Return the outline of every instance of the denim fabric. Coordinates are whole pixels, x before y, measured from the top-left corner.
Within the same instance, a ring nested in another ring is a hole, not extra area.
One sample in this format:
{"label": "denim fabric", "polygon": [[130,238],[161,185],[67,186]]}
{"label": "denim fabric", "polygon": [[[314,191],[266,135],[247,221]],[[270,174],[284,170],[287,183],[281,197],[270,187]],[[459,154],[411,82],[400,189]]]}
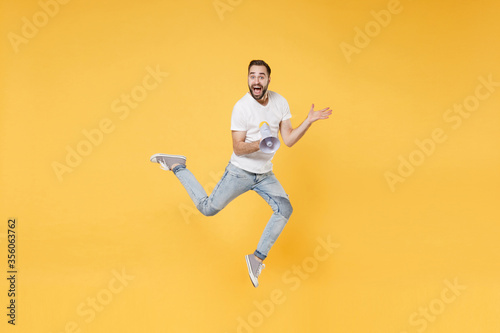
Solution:
{"label": "denim fabric", "polygon": [[259,194],[272,207],[273,213],[266,226],[261,237],[254,254],[258,257],[263,260],[267,257],[269,251],[284,228],[293,211],[288,196],[272,171],[262,174],[257,174],[245,171],[229,163],[221,179],[209,196],[191,172],[187,169],[185,165],[179,165],[174,168],[173,172],[183,185],[199,211],[206,216],[211,216],[215,215],[234,199],[247,191],[252,190]]}

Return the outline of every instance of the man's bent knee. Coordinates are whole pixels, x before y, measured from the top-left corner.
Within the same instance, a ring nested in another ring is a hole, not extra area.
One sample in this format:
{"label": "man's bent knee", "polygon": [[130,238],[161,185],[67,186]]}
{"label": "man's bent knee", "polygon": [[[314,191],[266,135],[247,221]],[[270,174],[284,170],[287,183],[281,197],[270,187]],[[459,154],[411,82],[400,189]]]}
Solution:
{"label": "man's bent knee", "polygon": [[219,211],[220,210],[209,210],[211,211],[203,212],[202,213],[203,215],[208,217],[216,215]]}
{"label": "man's bent knee", "polygon": [[278,203],[278,213],[287,219],[289,219],[293,211],[293,208],[288,198],[282,197],[280,197],[277,199]]}
{"label": "man's bent knee", "polygon": [[205,216],[213,216],[220,212],[222,210],[212,207],[198,206],[200,207],[197,207],[200,212]]}

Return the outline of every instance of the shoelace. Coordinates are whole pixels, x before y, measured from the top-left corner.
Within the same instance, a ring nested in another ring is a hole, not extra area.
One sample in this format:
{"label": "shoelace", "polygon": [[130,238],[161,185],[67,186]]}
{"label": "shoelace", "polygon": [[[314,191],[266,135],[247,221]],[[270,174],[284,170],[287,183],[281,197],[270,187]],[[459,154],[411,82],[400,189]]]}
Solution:
{"label": "shoelace", "polygon": [[260,264],[257,270],[256,274],[257,278],[261,273],[262,269],[266,268],[265,267],[265,264],[261,263],[263,264]]}
{"label": "shoelace", "polygon": [[161,169],[168,171],[170,170],[167,164],[161,159],[160,158],[159,162]]}

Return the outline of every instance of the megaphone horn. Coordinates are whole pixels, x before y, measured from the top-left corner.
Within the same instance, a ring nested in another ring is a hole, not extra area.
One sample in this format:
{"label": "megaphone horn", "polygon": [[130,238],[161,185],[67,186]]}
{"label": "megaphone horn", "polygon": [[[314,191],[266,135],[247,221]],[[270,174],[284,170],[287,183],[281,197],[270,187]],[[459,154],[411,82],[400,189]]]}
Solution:
{"label": "megaphone horn", "polygon": [[265,153],[273,153],[277,151],[280,146],[280,142],[278,138],[273,136],[272,136],[270,128],[267,122],[262,122],[260,125],[260,131],[262,139],[259,145],[260,150]]}

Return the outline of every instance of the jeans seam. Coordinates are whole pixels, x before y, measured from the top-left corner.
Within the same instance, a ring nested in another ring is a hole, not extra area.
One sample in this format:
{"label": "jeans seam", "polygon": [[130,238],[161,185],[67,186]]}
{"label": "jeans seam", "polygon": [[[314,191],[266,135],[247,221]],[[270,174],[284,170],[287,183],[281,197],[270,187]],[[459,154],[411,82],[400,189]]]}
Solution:
{"label": "jeans seam", "polygon": [[216,194],[216,193],[227,176],[229,172],[226,170],[223,175],[210,195],[208,195],[208,198],[212,197],[213,198]]}
{"label": "jeans seam", "polygon": [[[277,214],[285,218],[286,218],[282,213],[281,207],[280,206],[278,202],[270,195],[266,192],[261,192],[270,200],[266,200],[268,203],[268,201],[272,201],[276,206],[277,207],[277,211],[272,213],[274,213]],[[272,209],[272,206],[271,207]]]}

